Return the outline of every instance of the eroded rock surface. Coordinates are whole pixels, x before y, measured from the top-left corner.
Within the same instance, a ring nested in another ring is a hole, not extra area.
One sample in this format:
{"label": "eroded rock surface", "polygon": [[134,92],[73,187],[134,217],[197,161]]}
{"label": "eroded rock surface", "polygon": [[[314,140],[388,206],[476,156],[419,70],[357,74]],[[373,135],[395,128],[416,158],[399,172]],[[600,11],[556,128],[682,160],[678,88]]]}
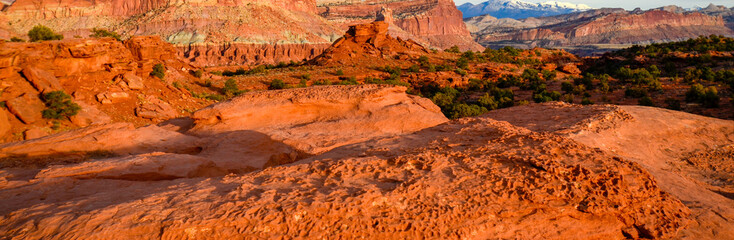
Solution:
{"label": "eroded rock surface", "polygon": [[188,132],[198,135],[210,135],[229,131],[252,130],[266,134],[299,150],[311,154],[321,153],[337,147],[383,136],[409,133],[448,121],[434,104],[427,99],[405,94],[406,87],[392,87],[373,85],[360,85],[356,86],[330,86],[248,93],[228,101],[210,106],[194,113],[195,127]]}

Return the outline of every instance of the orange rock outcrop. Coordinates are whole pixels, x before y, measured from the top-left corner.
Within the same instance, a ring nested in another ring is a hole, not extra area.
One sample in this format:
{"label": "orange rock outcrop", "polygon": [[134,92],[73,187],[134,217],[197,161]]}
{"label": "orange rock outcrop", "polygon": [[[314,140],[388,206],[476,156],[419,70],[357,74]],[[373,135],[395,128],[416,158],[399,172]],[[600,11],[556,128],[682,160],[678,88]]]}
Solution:
{"label": "orange rock outcrop", "polygon": [[[276,146],[266,147],[242,140],[253,134],[293,133],[307,125],[308,132],[349,136],[353,132],[372,128],[363,124],[370,112],[395,111],[413,115],[416,109],[427,113],[421,102],[408,101],[394,88],[362,86],[358,87],[332,87],[270,92],[266,95],[275,100],[270,109],[280,109],[283,120],[272,122],[239,120],[239,118],[255,119],[262,111],[254,112],[263,102],[255,101],[262,93],[242,97],[200,112],[192,132],[200,132],[201,126],[233,128],[216,139],[198,135],[205,150],[200,153],[157,152],[117,157],[101,157],[74,162],[56,162],[52,165],[28,164],[0,170],[0,216],[0,236],[19,238],[143,238],[182,239],[223,238],[328,238],[368,236],[382,238],[504,238],[545,239],[710,238],[726,238],[729,222],[714,217],[714,212],[728,219],[731,200],[681,175],[676,169],[661,167],[686,157],[685,153],[710,150],[734,143],[732,122],[646,107],[582,106],[555,103],[530,105],[494,111],[485,116],[460,119],[434,126],[426,125],[418,132],[370,136],[294,162],[285,161],[289,156]],[[229,155],[241,163],[263,156],[247,150],[273,154],[263,170],[228,174],[220,155],[203,154],[211,147],[240,151],[238,155]],[[352,111],[322,111],[304,106],[302,114],[286,107],[317,102],[339,106],[346,99],[354,99],[358,107]],[[415,120],[389,114],[382,118],[392,123]],[[392,109],[392,101],[401,99],[406,110]],[[324,135],[314,134],[309,142],[318,143]],[[649,148],[637,149],[641,144],[629,141],[652,143]],[[289,120],[288,116],[312,116],[308,119]],[[643,128],[648,139],[634,138]],[[2,162],[4,164],[22,162],[22,157]],[[317,94],[333,92],[338,100]],[[352,122],[350,129],[337,127]],[[28,144],[60,137],[51,136]],[[255,127],[244,124],[253,122],[263,126]],[[715,156],[698,154],[697,159]],[[681,138],[668,134],[682,132]],[[664,150],[658,143],[673,147]],[[307,95],[297,91],[313,91]]]}

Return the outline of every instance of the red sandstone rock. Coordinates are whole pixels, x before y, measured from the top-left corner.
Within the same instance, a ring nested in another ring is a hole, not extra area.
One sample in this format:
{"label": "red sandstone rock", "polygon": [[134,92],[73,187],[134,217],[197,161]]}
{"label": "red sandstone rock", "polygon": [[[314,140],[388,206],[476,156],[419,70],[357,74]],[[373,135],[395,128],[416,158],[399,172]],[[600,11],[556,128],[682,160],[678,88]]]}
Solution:
{"label": "red sandstone rock", "polygon": [[[674,196],[661,190],[664,179],[648,173],[644,166],[606,151],[589,147],[571,139],[568,128],[604,132],[606,128],[586,127],[592,125],[625,127],[630,121],[605,118],[617,114],[598,107],[564,107],[550,114],[537,105],[522,107],[536,109],[541,116],[513,116],[524,120],[517,124],[530,126],[538,132],[485,117],[460,119],[406,135],[370,140],[349,145],[295,163],[237,175],[209,178],[194,178],[223,172],[199,157],[173,154],[152,154],[43,167],[29,174],[14,170],[0,172],[0,200],[8,204],[0,205],[0,234],[21,238],[45,238],[59,235],[84,238],[143,238],[150,236],[175,239],[217,237],[269,238],[274,237],[332,238],[358,236],[385,238],[470,238],[487,236],[496,238],[573,239],[676,238],[690,226],[691,211]],[[558,133],[543,132],[547,123],[557,127]],[[709,141],[725,144],[734,140],[715,138]],[[730,124],[720,120],[707,120],[717,124]],[[43,222],[43,229],[30,223]],[[653,110],[650,115],[660,115],[661,110]],[[676,140],[676,144],[691,145]],[[674,118],[663,121],[675,122]]]}
{"label": "red sandstone rock", "polygon": [[28,140],[40,138],[44,137],[49,135],[50,134],[46,131],[40,128],[33,128],[23,132],[24,138],[24,140]]}
{"label": "red sandstone rock", "polygon": [[336,41],[333,45],[310,62],[321,65],[338,65],[362,63],[365,64],[370,64],[392,58],[396,56],[405,55],[415,58],[430,53],[427,49],[415,42],[410,40],[395,39],[388,35],[387,36],[389,23],[379,21],[373,23],[350,26],[344,37]]}
{"label": "red sandstone rock", "polygon": [[38,97],[34,96],[28,93],[21,96],[8,101],[6,103],[8,110],[12,113],[22,121],[27,124],[33,123],[42,119],[42,115],[41,113],[45,106]]}
{"label": "red sandstone rock", "polygon": [[56,77],[50,73],[40,69],[33,67],[28,66],[23,69],[22,73],[25,77],[39,92],[43,93],[47,93],[53,91],[62,90],[63,88]]}
{"label": "red sandstone rock", "polygon": [[147,96],[144,103],[135,110],[137,116],[143,118],[150,119],[158,121],[174,118],[178,115],[175,109],[165,102],[161,100],[154,96]]}
{"label": "red sandstone rock", "polygon": [[373,85],[362,85],[358,86],[331,86],[261,92],[246,93],[229,101],[210,106],[194,113],[195,126],[190,132],[199,135],[211,135],[224,132],[249,130],[263,133],[300,151],[311,154],[321,153],[340,146],[377,137],[409,133],[447,121],[438,107],[427,99],[405,94],[405,88]]}
{"label": "red sandstone rock", "polygon": [[1,109],[0,110],[0,137],[4,136],[4,135],[10,131],[11,127],[8,117],[9,117],[5,110]]}
{"label": "red sandstone rock", "polygon": [[[375,0],[346,2],[329,0],[318,0],[319,10],[323,16],[346,29],[348,26],[378,20],[385,21],[399,28],[390,32],[395,36],[405,37],[420,42],[428,43],[432,47],[443,49],[456,45],[463,50],[479,50],[484,49],[474,42],[462,19],[462,15],[452,0],[440,0],[430,1],[426,0],[414,1],[393,1]],[[397,32],[408,33],[404,35]]]}

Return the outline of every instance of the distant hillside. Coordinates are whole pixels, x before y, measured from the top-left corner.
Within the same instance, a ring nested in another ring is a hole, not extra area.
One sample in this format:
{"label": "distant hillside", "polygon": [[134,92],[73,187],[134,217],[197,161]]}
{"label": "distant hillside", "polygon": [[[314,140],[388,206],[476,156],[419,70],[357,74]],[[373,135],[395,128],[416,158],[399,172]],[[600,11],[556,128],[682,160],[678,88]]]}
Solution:
{"label": "distant hillside", "polygon": [[499,18],[506,18],[519,19],[533,17],[541,17],[558,15],[589,10],[592,8],[583,4],[575,4],[563,2],[551,1],[540,3],[533,3],[517,0],[490,0],[479,4],[468,3],[458,6],[458,8],[463,14],[464,18],[467,18],[484,15],[490,15]]}
{"label": "distant hillside", "polygon": [[498,18],[487,15],[464,19],[476,41],[486,47],[499,48],[506,46],[512,46],[522,48],[542,47],[547,48],[563,48],[575,53],[585,55],[617,49],[635,44],[644,44],[684,40],[701,36],[715,35],[734,36],[734,30],[731,29],[734,15],[732,10],[722,6],[713,6],[697,11],[687,11],[677,6],[669,6],[646,11],[637,10],[627,12],[623,9],[601,9],[549,17],[531,18],[517,20],[509,18]]}

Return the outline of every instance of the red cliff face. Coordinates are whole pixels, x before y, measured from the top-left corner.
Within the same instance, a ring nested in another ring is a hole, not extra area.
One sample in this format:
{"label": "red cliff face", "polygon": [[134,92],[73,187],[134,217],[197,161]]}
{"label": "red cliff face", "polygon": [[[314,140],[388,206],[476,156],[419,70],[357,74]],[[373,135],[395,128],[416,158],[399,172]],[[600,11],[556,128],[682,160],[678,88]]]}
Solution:
{"label": "red cliff face", "polygon": [[456,45],[463,49],[478,50],[482,47],[472,40],[470,34],[462,20],[462,14],[455,6],[453,0],[394,1],[376,0],[360,1],[355,3],[330,0],[317,0],[321,15],[338,24],[344,29],[349,25],[370,22],[376,20],[384,20],[395,25],[399,28],[391,31],[394,35],[401,35],[400,32],[406,32],[408,37],[419,42],[424,42],[435,48],[446,48]]}
{"label": "red cliff face", "polygon": [[198,65],[245,64],[258,63],[275,63],[279,61],[301,60],[318,55],[339,36],[341,30],[319,16],[314,0],[261,1],[249,0],[101,0],[97,1],[75,0],[62,0],[58,1],[46,0],[20,0],[0,14],[0,38],[25,37],[25,33],[37,24],[48,26],[69,38],[88,37],[91,28],[103,28],[115,31],[126,37],[141,35],[157,35],[180,48],[179,55],[191,60]]}

